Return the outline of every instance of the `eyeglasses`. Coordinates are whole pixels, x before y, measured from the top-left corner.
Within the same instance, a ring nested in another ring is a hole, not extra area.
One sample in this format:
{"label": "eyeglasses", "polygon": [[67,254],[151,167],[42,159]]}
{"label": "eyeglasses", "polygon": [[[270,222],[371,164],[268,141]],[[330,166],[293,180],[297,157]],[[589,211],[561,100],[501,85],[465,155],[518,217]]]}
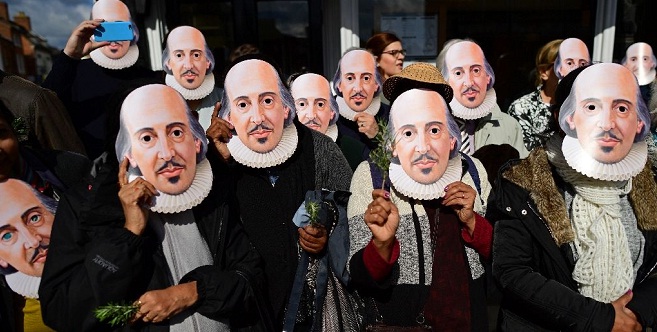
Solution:
{"label": "eyeglasses", "polygon": [[404,49],[400,49],[402,50],[397,50],[385,51],[381,53],[388,54],[389,54],[393,56],[393,57],[397,57],[400,54],[404,56],[406,55],[407,51]]}

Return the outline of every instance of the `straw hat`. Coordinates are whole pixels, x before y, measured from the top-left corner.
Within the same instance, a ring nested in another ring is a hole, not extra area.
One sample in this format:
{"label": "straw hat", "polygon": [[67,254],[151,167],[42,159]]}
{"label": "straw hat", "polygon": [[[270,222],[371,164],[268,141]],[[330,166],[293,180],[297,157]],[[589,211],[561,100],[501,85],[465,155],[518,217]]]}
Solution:
{"label": "straw hat", "polygon": [[451,102],[453,95],[453,90],[445,80],[439,70],[434,65],[426,63],[413,63],[405,68],[399,73],[389,78],[384,82],[383,91],[384,95],[392,104],[399,95],[411,89],[426,89],[438,92],[444,99],[446,103]]}

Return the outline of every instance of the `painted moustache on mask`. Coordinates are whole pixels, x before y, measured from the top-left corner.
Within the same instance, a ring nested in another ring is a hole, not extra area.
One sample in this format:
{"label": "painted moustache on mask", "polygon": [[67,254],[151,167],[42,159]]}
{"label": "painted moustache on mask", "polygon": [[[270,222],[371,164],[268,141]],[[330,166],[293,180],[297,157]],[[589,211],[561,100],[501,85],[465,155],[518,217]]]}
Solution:
{"label": "painted moustache on mask", "polygon": [[465,89],[460,93],[463,94],[470,92],[477,92],[477,93],[481,91],[473,85],[474,86],[470,86]]}
{"label": "painted moustache on mask", "polygon": [[157,169],[156,173],[158,173],[170,167],[177,167],[182,168],[186,166],[177,162],[176,162],[174,158],[171,159],[163,163],[164,164]]}
{"label": "painted moustache on mask", "polygon": [[597,139],[608,138],[606,137],[616,140],[620,141],[621,139],[615,134],[611,131],[603,131],[598,134],[597,134],[592,138]]}
{"label": "painted moustache on mask", "polygon": [[252,134],[252,133],[257,131],[262,130],[272,131],[274,129],[270,127],[263,123],[261,123],[257,125],[248,130],[247,134]]}
{"label": "painted moustache on mask", "polygon": [[195,71],[192,69],[188,69],[190,70],[187,70],[180,75],[180,76],[184,78],[185,75],[189,75],[190,74],[195,76],[199,76],[199,74]]}
{"label": "painted moustache on mask", "polygon": [[305,126],[312,126],[310,125],[321,127],[321,124],[317,121],[315,120],[317,119],[311,119],[304,123]]}
{"label": "painted moustache on mask", "polygon": [[420,161],[425,160],[437,162],[437,157],[435,157],[431,155],[427,152],[427,153],[422,154],[412,160],[412,163],[416,163]]}

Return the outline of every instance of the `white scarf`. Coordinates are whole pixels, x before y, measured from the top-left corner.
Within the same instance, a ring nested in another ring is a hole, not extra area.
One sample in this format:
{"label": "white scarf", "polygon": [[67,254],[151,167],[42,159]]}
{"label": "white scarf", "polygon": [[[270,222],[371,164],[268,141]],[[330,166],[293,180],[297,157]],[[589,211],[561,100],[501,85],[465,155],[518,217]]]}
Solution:
{"label": "white scarf", "polygon": [[453,116],[466,120],[473,120],[485,117],[492,112],[492,110],[496,105],[497,100],[495,91],[492,87],[491,89],[487,91],[484,101],[478,106],[474,108],[469,108],[464,106],[454,97],[449,104],[452,110]]}
{"label": "white scarf", "polygon": [[101,48],[97,49],[93,51],[89,54],[90,58],[98,65],[104,68],[114,70],[118,70],[130,67],[134,65],[137,61],[139,57],[139,50],[137,45],[130,45],[127,53],[122,57],[117,59],[113,59],[108,57],[102,53]]}
{"label": "white scarf", "polygon": [[[179,284],[180,280],[188,273],[201,266],[213,265],[213,260],[210,250],[206,242],[202,237],[195,221],[193,211],[189,209],[181,212],[170,214],[153,213],[148,220],[155,231],[162,244],[163,253],[165,257],[170,274],[175,284]],[[212,320],[192,310],[186,310],[170,318],[170,331],[175,332],[198,331],[230,331],[226,320]]]}
{"label": "white scarf", "polygon": [[333,124],[334,125],[329,125],[327,128],[325,135],[329,137],[334,141],[332,142],[336,142],[338,135],[338,130],[337,125]]}
{"label": "white scarf", "polygon": [[336,100],[338,105],[340,115],[350,121],[355,121],[354,118],[357,114],[366,113],[375,116],[378,112],[381,104],[381,100],[380,96],[374,97],[370,105],[363,111],[357,112],[351,109],[346,102],[343,97],[336,96]]}
{"label": "white scarf", "polygon": [[42,278],[25,274],[21,272],[14,272],[14,273],[6,275],[5,278],[9,286],[14,292],[23,296],[23,297],[37,299],[39,298],[38,291],[41,279]]}
{"label": "white scarf", "polygon": [[254,151],[249,148],[243,143],[239,137],[235,136],[227,143],[227,145],[232,157],[239,163],[246,166],[254,168],[267,168],[281,164],[290,158],[294,153],[297,147],[298,141],[297,129],[293,123],[283,129],[283,134],[280,141],[274,149],[268,152],[262,153]]}
{"label": "white scarf", "polygon": [[208,73],[210,74],[206,75],[202,83],[198,88],[194,89],[188,89],[184,87],[177,81],[173,75],[167,74],[165,78],[165,84],[173,88],[177,91],[187,100],[197,100],[202,99],[209,95],[213,90],[215,86],[215,79],[213,73]]}
{"label": "white scarf", "polygon": [[547,143],[547,150],[548,158],[562,178],[573,186],[576,193],[573,199],[571,210],[571,225],[575,234],[574,244],[579,255],[572,274],[573,279],[579,284],[579,290],[581,294],[602,302],[609,303],[617,299],[624,294],[631,288],[634,282],[634,271],[626,232],[621,220],[620,196],[629,194],[632,187],[632,180],[622,181],[603,181],[588,177],[571,168],[561,152],[561,145],[560,138],[555,135]]}
{"label": "white scarf", "polygon": [[[213,178],[211,166],[207,159],[203,159],[196,167],[196,173],[191,185],[187,190],[177,195],[173,195],[159,192],[159,196],[154,196],[154,203],[150,208],[151,212],[164,213],[178,213],[192,208],[197,205],[205,199],[209,193],[212,187],[212,182]],[[137,176],[132,173],[129,177],[129,181],[133,181]]]}
{"label": "white scarf", "polygon": [[635,143],[626,157],[617,163],[602,163],[594,159],[588,152],[584,151],[577,138],[566,136],[563,140],[561,147],[564,156],[569,166],[582,174],[595,179],[610,181],[618,181],[627,180],[638,174],[643,168],[647,159],[647,145],[645,140]]}
{"label": "white scarf", "polygon": [[428,184],[423,184],[418,182],[413,179],[405,172],[400,164],[391,163],[389,172],[390,176],[390,180],[394,188],[399,192],[405,196],[421,200],[429,200],[443,197],[445,193],[445,187],[450,184],[461,179],[462,168],[461,167],[461,157],[458,155],[449,160],[447,167],[444,173],[436,182]]}

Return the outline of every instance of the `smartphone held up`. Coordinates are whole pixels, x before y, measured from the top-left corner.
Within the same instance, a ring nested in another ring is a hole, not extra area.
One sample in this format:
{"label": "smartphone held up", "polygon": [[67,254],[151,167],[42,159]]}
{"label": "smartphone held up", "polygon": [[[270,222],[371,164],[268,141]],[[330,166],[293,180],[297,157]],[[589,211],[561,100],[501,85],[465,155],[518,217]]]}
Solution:
{"label": "smartphone held up", "polygon": [[94,39],[96,42],[109,41],[107,42],[120,41],[132,41],[134,37],[133,29],[131,22],[121,21],[117,21],[115,22],[102,22],[94,31]]}

